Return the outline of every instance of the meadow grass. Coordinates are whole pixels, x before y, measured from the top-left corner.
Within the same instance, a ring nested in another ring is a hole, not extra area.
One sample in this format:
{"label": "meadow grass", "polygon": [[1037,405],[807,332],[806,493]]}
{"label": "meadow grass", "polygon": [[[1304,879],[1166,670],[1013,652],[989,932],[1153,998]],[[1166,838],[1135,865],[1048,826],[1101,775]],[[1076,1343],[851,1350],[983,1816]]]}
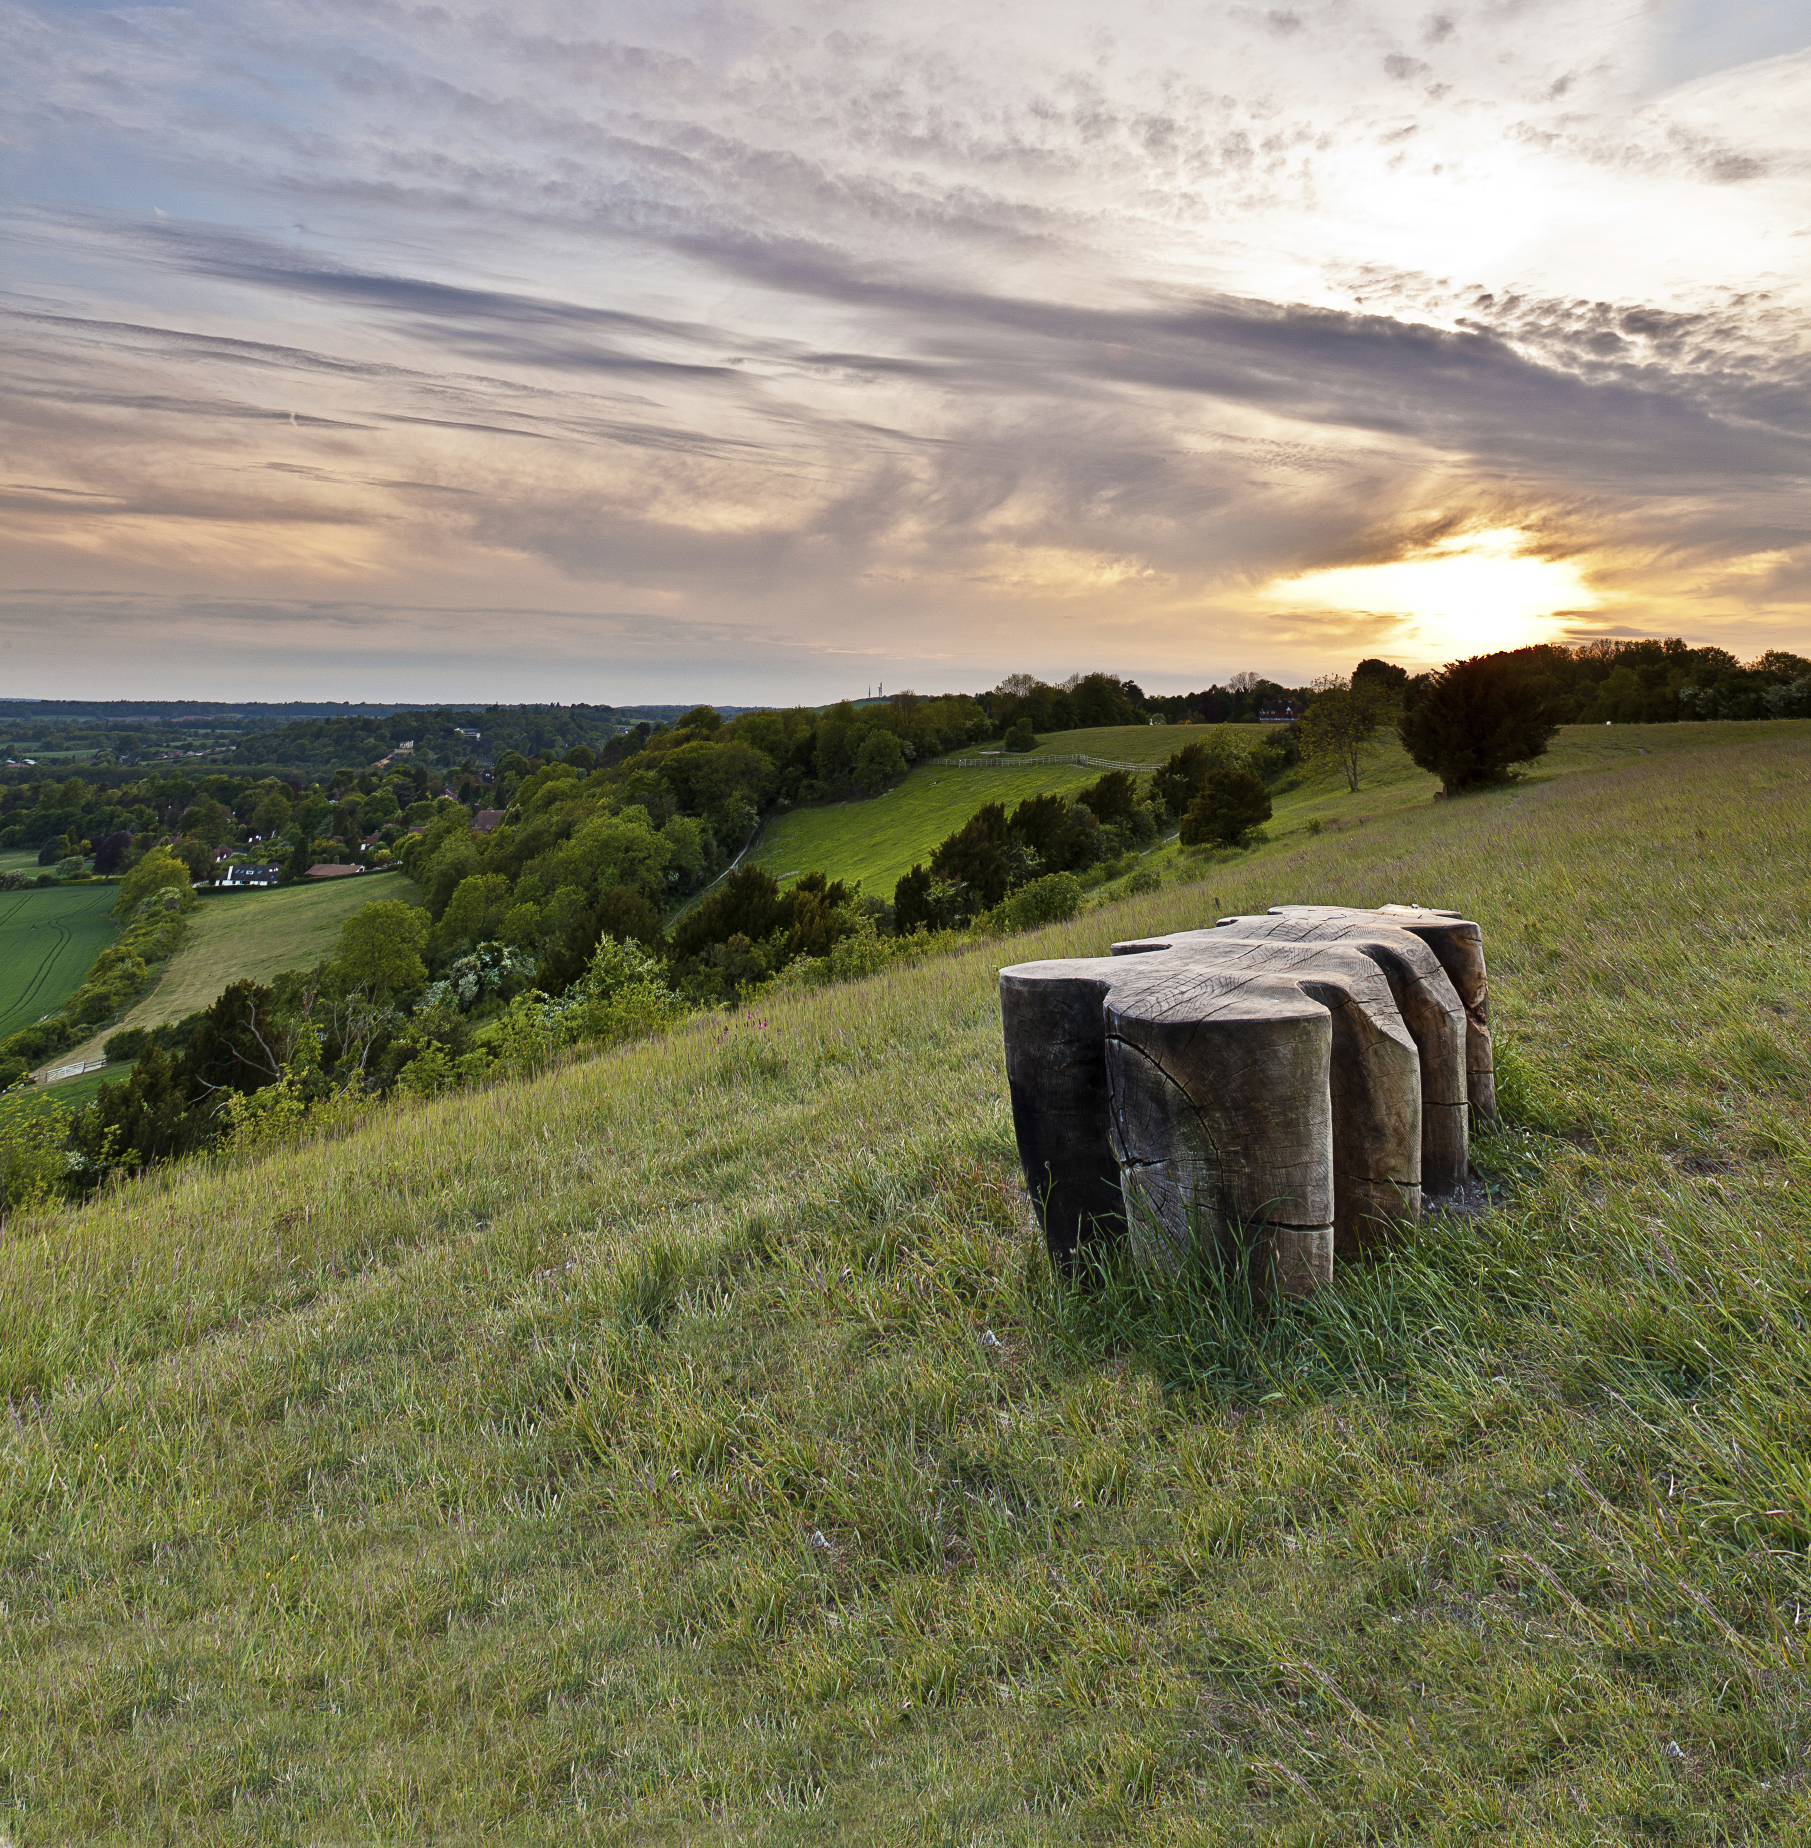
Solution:
{"label": "meadow grass", "polygon": [[[1288,839],[1068,926],[745,1010],[525,1082],[380,1115],[357,1132],[242,1164],[189,1164],[0,1236],[0,1602],[0,1831],[17,1843],[81,1840],[1290,1844],[1793,1841],[1811,1829],[1810,1532],[1811,1113],[1811,725],[1672,727],[1701,736],[1479,797],[1381,812],[1358,831]],[[1309,1303],[1260,1315],[1204,1277],[1167,1284],[1115,1270],[1081,1291],[1056,1284],[1026,1219],[1004,1093],[994,967],[1286,901],[1374,904],[1409,897],[1461,906],[1486,928],[1507,1122],[1476,1150],[1490,1204],[1434,1221]]]}
{"label": "meadow grass", "polygon": [[54,1062],[61,1064],[99,1055],[106,1039],[128,1027],[151,1027],[175,1021],[210,1005],[233,981],[268,982],[280,972],[310,968],[330,954],[343,921],[366,903],[381,898],[421,904],[422,893],[399,873],[380,877],[349,877],[324,883],[267,889],[225,890],[205,893],[193,914],[184,940],[155,986],[117,1022]]}
{"label": "meadow grass", "polygon": [[118,893],[113,885],[74,884],[0,892],[0,1038],[57,1011],[79,986],[96,958],[116,937],[110,910]]}
{"label": "meadow grass", "polygon": [[[864,893],[890,900],[899,878],[981,808],[996,801],[1011,809],[1024,798],[1045,793],[1077,794],[1103,774],[1096,768],[1042,761],[1055,756],[1080,753],[1119,762],[1159,764],[1184,745],[1205,740],[1216,727],[1128,726],[1046,734],[1035,750],[985,767],[962,769],[938,760],[915,767],[898,785],[878,796],[791,810],[770,819],[746,860],[781,877],[821,869],[833,878],[860,882]],[[952,753],[951,757],[970,759],[991,747],[974,746]],[[1256,742],[1259,727],[1236,728],[1245,740]]]}
{"label": "meadow grass", "polygon": [[[1117,762],[1159,764],[1184,745],[1203,741],[1221,729],[1231,729],[1241,742],[1252,746],[1271,728],[1254,725],[1225,728],[1213,726],[1161,724],[1088,728],[1041,735],[1029,757],[1077,753]],[[949,755],[972,756],[978,750],[992,747],[967,747]],[[1101,773],[1091,770],[1089,779]]]}
{"label": "meadow grass", "polygon": [[876,797],[786,811],[769,820],[744,863],[764,867],[785,883],[786,875],[822,869],[834,878],[860,882],[865,893],[891,901],[899,878],[988,802],[1004,802],[1009,810],[1025,797],[1052,792],[1073,795],[1097,779],[1100,772],[1072,765],[966,770],[930,763],[913,769],[898,785]]}

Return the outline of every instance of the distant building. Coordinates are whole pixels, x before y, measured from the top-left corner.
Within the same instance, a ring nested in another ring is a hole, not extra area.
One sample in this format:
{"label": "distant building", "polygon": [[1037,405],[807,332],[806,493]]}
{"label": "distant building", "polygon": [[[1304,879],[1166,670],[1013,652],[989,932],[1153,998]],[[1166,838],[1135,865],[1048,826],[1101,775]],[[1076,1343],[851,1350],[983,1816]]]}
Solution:
{"label": "distant building", "polygon": [[482,734],[479,730],[461,727],[453,728],[455,735],[470,740],[476,741],[482,739]]}
{"label": "distant building", "polygon": [[362,866],[334,863],[317,863],[309,868],[306,876],[311,879],[328,879],[361,874],[366,870]]}
{"label": "distant building", "polygon": [[1295,721],[1300,715],[1295,706],[1287,701],[1274,701],[1261,705],[1258,716],[1260,723],[1286,723]]}
{"label": "distant building", "polygon": [[472,821],[472,831],[478,833],[487,833],[495,828],[504,820],[505,811],[488,807],[477,812]]}
{"label": "distant building", "polygon": [[279,866],[272,864],[255,864],[243,863],[228,867],[218,883],[230,887],[265,887],[278,885],[281,875]]}

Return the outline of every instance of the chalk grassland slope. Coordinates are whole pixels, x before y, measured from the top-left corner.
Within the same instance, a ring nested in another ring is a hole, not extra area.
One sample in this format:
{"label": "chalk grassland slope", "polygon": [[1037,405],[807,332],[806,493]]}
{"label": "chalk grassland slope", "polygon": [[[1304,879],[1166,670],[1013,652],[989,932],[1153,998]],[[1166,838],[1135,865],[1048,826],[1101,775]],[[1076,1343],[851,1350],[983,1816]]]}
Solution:
{"label": "chalk grassland slope", "polygon": [[[901,784],[880,797],[788,812],[771,820],[747,860],[777,874],[821,869],[835,878],[859,879],[866,893],[890,899],[899,877],[984,805],[1049,792],[1073,794],[1098,778],[1099,770],[1039,762],[1066,748],[1127,762],[1162,762],[1175,750],[1226,729],[1251,742],[1262,736],[1264,727],[1109,727],[1087,732],[1051,734],[1036,751],[997,768],[958,770],[937,763],[916,767]],[[1314,826],[1342,831],[1427,802],[1439,780],[1417,768],[1387,732],[1365,759],[1360,790],[1352,793],[1338,774],[1293,773],[1272,793],[1275,813],[1267,831],[1276,842],[1307,833]],[[1535,783],[1585,767],[1662,753],[1718,748],[1729,739],[1727,725],[1563,727],[1547,758],[1538,761],[1527,780]],[[1150,856],[1160,868],[1186,857],[1173,843]]]}
{"label": "chalk grassland slope", "polygon": [[0,1037],[56,1011],[81,983],[93,961],[115,936],[110,910],[118,893],[112,885],[73,885],[0,892]]}
{"label": "chalk grassland slope", "polygon": [[195,909],[186,938],[156,987],[123,1018],[89,1043],[59,1056],[55,1064],[69,1064],[85,1057],[98,1057],[105,1038],[127,1026],[148,1027],[176,1020],[211,1004],[230,983],[240,980],[266,982],[282,971],[309,968],[330,952],[344,918],[377,897],[421,903],[420,890],[399,874],[355,876],[315,885],[206,894]]}
{"label": "chalk grassland slope", "polygon": [[[1810,1391],[1811,727],[1799,725],[1384,818],[1356,834],[1273,846],[1212,876],[1034,936],[724,1018],[542,1078],[383,1117],[347,1139],[216,1172],[188,1167],[0,1240],[0,1564],[7,1608],[0,1763],[21,1840],[685,1842],[1294,1844],[1802,1840],[1811,1829],[1805,1648],[1811,1496],[1801,1464]],[[1253,1325],[1204,1294],[1122,1285],[1085,1303],[1052,1287],[1014,1176],[993,971],[1002,959],[1074,953],[1283,898],[1376,904],[1412,893],[1465,905],[1487,929],[1510,1130],[1479,1151],[1502,1197],[1473,1221],[1431,1225],[1300,1312]]]}

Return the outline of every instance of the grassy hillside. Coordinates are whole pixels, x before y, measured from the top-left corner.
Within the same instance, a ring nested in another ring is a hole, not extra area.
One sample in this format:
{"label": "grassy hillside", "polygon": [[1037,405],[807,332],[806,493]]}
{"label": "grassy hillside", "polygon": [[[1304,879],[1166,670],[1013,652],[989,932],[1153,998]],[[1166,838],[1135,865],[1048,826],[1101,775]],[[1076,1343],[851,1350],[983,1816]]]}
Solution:
{"label": "grassy hillside", "polygon": [[92,962],[115,937],[110,911],[118,893],[113,885],[95,884],[0,892],[0,1038],[56,1011],[80,985]]}
{"label": "grassy hillside", "polygon": [[[822,869],[837,878],[860,881],[866,893],[889,899],[900,876],[989,801],[1012,803],[1046,792],[1073,793],[1098,779],[1099,769],[1039,761],[1057,755],[1084,753],[1121,762],[1162,763],[1179,745],[1208,736],[1210,727],[1137,726],[1049,734],[1035,751],[981,768],[959,770],[939,761],[916,767],[898,786],[875,798],[791,811],[770,821],[745,863],[766,867],[777,876]],[[982,747],[955,755],[972,758]]]}
{"label": "grassy hillside", "polygon": [[1050,791],[1073,793],[1097,779],[1100,772],[1076,766],[1048,765],[1007,770],[956,769],[933,764],[916,768],[896,787],[875,798],[790,811],[771,820],[744,863],[766,867],[777,876],[822,869],[834,877],[861,881],[864,891],[890,900],[899,877],[987,802],[1004,801],[1010,805],[1029,796]]}
{"label": "grassy hillside", "polygon": [[[1066,750],[1119,761],[1160,763],[1180,746],[1209,737],[1218,727],[1159,726],[1108,728],[1050,735],[1033,754],[1002,760],[1004,767],[960,770],[936,763],[917,767],[896,788],[879,797],[787,813],[770,822],[747,860],[780,876],[814,869],[861,882],[867,893],[890,899],[899,877],[986,803],[999,801],[1010,807],[1024,797],[1048,791],[1073,793],[1099,777],[1096,769],[1039,762]],[[1344,832],[1430,800],[1439,781],[1414,765],[1388,735],[1366,760],[1359,792],[1350,792],[1341,777],[1296,773],[1272,793],[1276,813],[1267,830],[1274,843],[1325,830]],[[1564,726],[1550,752],[1526,779],[1531,786],[1578,769],[1655,754],[1718,748],[1729,738],[1726,725]],[[1203,856],[1184,854],[1173,842],[1149,856],[1157,868],[1199,869]],[[1241,733],[1257,736],[1258,727],[1239,727]]]}
{"label": "grassy hillside", "polygon": [[[1180,747],[1192,742],[1200,742],[1222,728],[1203,726],[1157,725],[1090,728],[1043,735],[1029,757],[1068,754],[1081,754],[1123,763],[1161,763]],[[1244,739],[1255,740],[1265,729],[1254,725],[1235,728]]]}
{"label": "grassy hillside", "polygon": [[[1581,743],[1521,789],[1373,814],[1356,831],[1289,838],[1148,898],[1040,934],[718,1020],[527,1083],[390,1114],[344,1140],[221,1171],[175,1170],[0,1241],[0,1543],[9,1646],[0,1662],[0,1790],[13,1840],[1266,1844],[1796,1841],[1811,1831],[1807,1419],[1811,1396],[1811,725],[1672,728],[1690,742],[1594,763]],[[1311,1303],[1256,1325],[1151,1283],[1078,1299],[1051,1284],[1014,1177],[993,970],[1284,899],[1377,903],[1410,896],[1466,907],[1486,928],[1509,1127],[1479,1151],[1495,1203],[1473,1218],[1431,1225]]]}
{"label": "grassy hillside", "polygon": [[212,1003],[231,982],[248,979],[265,983],[282,971],[311,967],[330,951],[345,917],[376,897],[421,902],[418,888],[395,873],[265,890],[222,891],[205,894],[195,912],[185,941],[157,985],[126,1016],[86,1044],[57,1057],[58,1066],[97,1056],[106,1038],[128,1026],[152,1026],[179,1019]]}

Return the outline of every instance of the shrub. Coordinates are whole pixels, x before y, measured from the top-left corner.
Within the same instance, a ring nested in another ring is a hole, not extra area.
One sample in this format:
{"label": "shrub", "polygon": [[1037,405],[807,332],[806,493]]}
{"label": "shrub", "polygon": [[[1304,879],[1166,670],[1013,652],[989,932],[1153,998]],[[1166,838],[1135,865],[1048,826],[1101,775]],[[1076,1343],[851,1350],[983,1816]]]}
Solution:
{"label": "shrub", "polygon": [[115,1033],[106,1040],[103,1047],[104,1057],[111,1062],[135,1062],[149,1037],[145,1028],[127,1028]]}
{"label": "shrub", "polygon": [[1011,753],[1027,753],[1035,747],[1037,741],[1030,720],[1021,719],[1005,733],[1003,749]]}
{"label": "shrub", "polygon": [[1272,813],[1272,801],[1259,776],[1240,766],[1216,765],[1207,771],[1200,790],[1182,818],[1180,836],[1182,845],[1243,846]]}
{"label": "shrub", "polygon": [[53,1195],[67,1169],[66,1146],[69,1114],[58,1103],[45,1104],[20,1092],[0,1099],[0,1217],[40,1203]]}
{"label": "shrub", "polygon": [[1402,721],[1399,734],[1410,757],[1418,766],[1440,776],[1446,795],[1505,780],[1512,766],[1543,755],[1559,727],[1550,715],[1548,692],[1530,680],[1525,665],[1508,654],[1475,656],[1447,666],[1431,677]]}
{"label": "shrub", "polygon": [[153,846],[121,880],[115,910],[122,919],[132,917],[146,900],[172,890],[176,893],[174,904],[185,909],[195,903],[190,873],[186,865],[162,846]]}
{"label": "shrub", "polygon": [[1011,932],[1024,931],[1067,920],[1079,913],[1082,895],[1081,883],[1073,874],[1062,872],[1032,880],[1011,894],[988,914],[986,922],[989,927]]}

